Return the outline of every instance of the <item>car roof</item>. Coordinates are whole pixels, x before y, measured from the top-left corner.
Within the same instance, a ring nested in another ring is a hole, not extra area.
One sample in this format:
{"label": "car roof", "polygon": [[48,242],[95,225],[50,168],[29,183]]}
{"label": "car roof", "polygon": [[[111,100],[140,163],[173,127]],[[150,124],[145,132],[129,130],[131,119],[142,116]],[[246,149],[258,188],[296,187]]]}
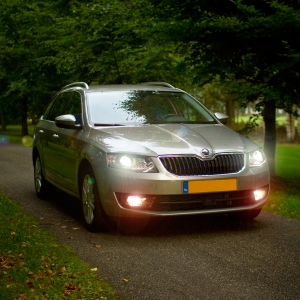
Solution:
{"label": "car roof", "polygon": [[117,85],[104,85],[90,86],[88,90],[86,90],[87,93],[100,91],[98,92],[109,91],[127,91],[131,90],[150,91],[179,91],[178,89],[174,88],[166,87],[162,86],[146,85],[138,84],[134,85],[121,84]]}
{"label": "car roof", "polygon": [[62,91],[71,88],[82,89],[86,93],[102,92],[113,91],[128,91],[132,90],[149,91],[163,91],[182,92],[181,90],[176,88],[169,84],[164,82],[154,82],[135,84],[117,84],[95,85],[90,85],[90,86],[84,82],[76,82],[63,87]]}

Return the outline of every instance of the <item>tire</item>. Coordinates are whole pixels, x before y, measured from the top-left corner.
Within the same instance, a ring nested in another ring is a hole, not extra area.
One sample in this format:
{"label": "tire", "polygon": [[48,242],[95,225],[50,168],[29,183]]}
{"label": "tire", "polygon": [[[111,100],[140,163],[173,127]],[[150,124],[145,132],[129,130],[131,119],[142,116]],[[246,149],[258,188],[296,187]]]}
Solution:
{"label": "tire", "polygon": [[247,221],[252,220],[257,217],[260,213],[262,209],[263,208],[258,208],[260,209],[255,209],[243,211],[238,212],[234,213],[234,216],[238,218],[239,220],[243,220]]}
{"label": "tire", "polygon": [[38,155],[35,160],[34,167],[34,178],[35,190],[38,197],[38,198],[42,199],[46,199],[48,195],[50,184],[45,178],[43,172],[40,158]]}
{"label": "tire", "polygon": [[85,166],[81,172],[80,177],[80,182],[81,180],[80,186],[81,190],[80,194],[81,198],[81,203],[83,218],[86,229],[92,232],[97,232],[102,231],[108,228],[108,218],[103,210],[100,199],[97,184],[94,173],[91,166]]}

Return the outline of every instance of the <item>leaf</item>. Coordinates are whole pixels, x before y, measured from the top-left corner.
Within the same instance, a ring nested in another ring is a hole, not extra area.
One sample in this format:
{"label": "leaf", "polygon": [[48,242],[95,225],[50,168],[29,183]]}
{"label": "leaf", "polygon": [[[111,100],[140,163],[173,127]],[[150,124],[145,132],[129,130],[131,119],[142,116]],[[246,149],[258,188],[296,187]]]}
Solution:
{"label": "leaf", "polygon": [[97,271],[97,268],[94,268],[90,269],[90,271],[95,272]]}
{"label": "leaf", "polygon": [[101,245],[99,244],[95,244],[95,247],[99,249],[100,247],[101,249]]}
{"label": "leaf", "polygon": [[33,282],[29,281],[27,282],[26,283],[27,287],[32,288],[30,289],[34,288],[34,286]]}
{"label": "leaf", "polygon": [[65,290],[69,291],[72,290],[76,290],[76,287],[71,283],[69,283],[65,285]]}
{"label": "leaf", "polygon": [[126,283],[130,282],[129,281],[128,279],[124,278],[123,277],[123,281]]}

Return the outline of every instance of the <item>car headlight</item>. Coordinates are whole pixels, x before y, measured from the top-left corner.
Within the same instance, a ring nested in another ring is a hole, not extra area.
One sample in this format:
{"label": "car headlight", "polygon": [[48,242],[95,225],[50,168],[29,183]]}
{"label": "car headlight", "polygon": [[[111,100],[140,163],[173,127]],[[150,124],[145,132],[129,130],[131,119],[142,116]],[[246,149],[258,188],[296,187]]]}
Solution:
{"label": "car headlight", "polygon": [[131,155],[125,154],[116,154],[111,153],[107,154],[107,161],[108,167],[115,168],[124,169],[129,171],[145,173],[157,173],[158,171],[153,162],[151,158],[146,156]]}
{"label": "car headlight", "polygon": [[265,155],[262,149],[259,149],[254,151],[249,154],[249,163],[250,167],[252,167],[261,166],[266,160],[266,159]]}

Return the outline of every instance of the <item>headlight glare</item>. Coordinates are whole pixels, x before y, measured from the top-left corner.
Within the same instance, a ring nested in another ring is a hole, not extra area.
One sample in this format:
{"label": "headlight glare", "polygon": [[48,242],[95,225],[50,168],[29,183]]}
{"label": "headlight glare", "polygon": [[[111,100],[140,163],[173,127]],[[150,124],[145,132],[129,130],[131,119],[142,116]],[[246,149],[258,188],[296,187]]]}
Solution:
{"label": "headlight glare", "polygon": [[254,151],[249,154],[249,164],[251,167],[260,166],[266,161],[266,159],[264,153],[261,149],[259,149]]}
{"label": "headlight glare", "polygon": [[109,167],[114,168],[124,169],[129,171],[147,173],[157,173],[158,171],[155,166],[151,158],[149,157],[135,155],[119,154],[113,154],[111,153],[107,155],[107,162]]}
{"label": "headlight glare", "polygon": [[131,161],[130,157],[126,156],[121,156],[123,157],[120,157],[119,161],[122,166],[126,167],[130,167],[132,165],[132,161]]}

